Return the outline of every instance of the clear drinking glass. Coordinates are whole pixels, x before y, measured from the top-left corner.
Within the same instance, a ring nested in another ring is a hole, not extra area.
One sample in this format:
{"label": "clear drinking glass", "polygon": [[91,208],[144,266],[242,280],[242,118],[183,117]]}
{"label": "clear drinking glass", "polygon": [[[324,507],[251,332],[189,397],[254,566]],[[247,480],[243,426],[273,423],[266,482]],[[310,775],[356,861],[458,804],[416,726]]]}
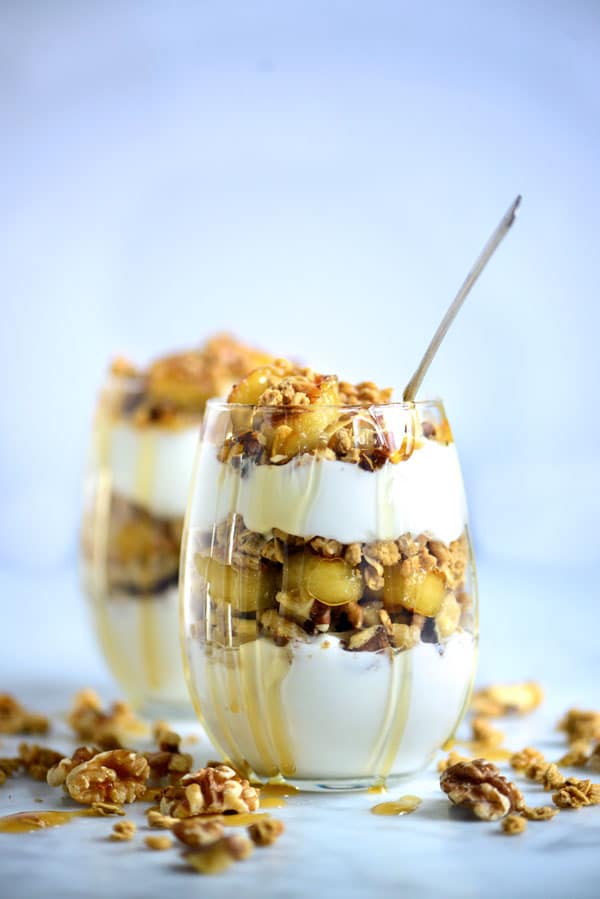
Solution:
{"label": "clear drinking glass", "polygon": [[134,704],[158,711],[189,709],[189,697],[184,678],[179,637],[178,578],[181,537],[187,495],[201,418],[199,411],[178,417],[172,426],[146,416],[143,421],[136,420],[135,409],[145,400],[145,386],[139,378],[111,376],[101,392],[93,429],[91,455],[85,493],[81,548],[83,583],[91,603],[96,631],[106,659],[123,692]]}
{"label": "clear drinking glass", "polygon": [[253,406],[210,401],[198,447],[184,531],[181,570],[182,631],[188,683],[194,704],[213,742],[236,767],[260,778],[281,777],[305,789],[361,788],[418,771],[452,737],[468,704],[475,669],[477,636],[476,583],[461,471],[442,402],[393,403],[377,406]]}

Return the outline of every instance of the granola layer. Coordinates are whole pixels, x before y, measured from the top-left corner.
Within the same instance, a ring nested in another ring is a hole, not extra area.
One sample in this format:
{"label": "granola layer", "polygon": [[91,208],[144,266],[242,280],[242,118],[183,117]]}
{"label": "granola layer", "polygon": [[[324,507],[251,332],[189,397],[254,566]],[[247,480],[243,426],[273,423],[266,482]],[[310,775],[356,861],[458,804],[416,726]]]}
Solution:
{"label": "granola layer", "polygon": [[466,531],[448,545],[425,534],[404,534],[396,539],[346,544],[319,535],[308,539],[276,530],[268,537],[248,529],[238,516],[219,525],[212,533],[199,538],[194,560],[195,591],[200,599],[207,591],[207,639],[219,646],[235,646],[263,636],[282,646],[292,641],[306,642],[322,634],[336,635],[347,652],[409,649],[420,643],[443,643],[459,628],[472,630],[471,598],[467,589],[469,550]]}

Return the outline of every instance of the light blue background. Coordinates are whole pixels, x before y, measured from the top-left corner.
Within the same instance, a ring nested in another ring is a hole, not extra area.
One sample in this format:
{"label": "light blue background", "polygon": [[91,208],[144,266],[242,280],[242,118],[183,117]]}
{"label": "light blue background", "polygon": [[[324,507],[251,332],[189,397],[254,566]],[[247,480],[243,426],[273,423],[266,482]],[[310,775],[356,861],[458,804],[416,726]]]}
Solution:
{"label": "light blue background", "polygon": [[485,239],[517,192],[525,195],[520,219],[465,307],[428,379],[430,392],[443,394],[463,459],[479,557],[510,573],[510,566],[594,566],[600,558],[596,510],[599,496],[597,387],[599,378],[600,6],[597,2],[405,3],[396,2],[4,3],[0,7],[1,212],[1,339],[0,563],[7,569],[57,570],[74,564],[82,471],[95,394],[110,356],[119,350],[143,362],[163,350],[195,343],[224,327],[277,353],[303,356],[318,368],[403,387],[433,329]]}

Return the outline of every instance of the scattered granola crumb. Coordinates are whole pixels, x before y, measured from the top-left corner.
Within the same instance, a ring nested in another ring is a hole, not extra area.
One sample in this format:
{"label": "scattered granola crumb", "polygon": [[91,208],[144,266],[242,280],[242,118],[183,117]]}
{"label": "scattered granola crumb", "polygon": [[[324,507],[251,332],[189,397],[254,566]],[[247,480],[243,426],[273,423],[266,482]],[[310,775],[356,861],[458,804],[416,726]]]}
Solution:
{"label": "scattered granola crumb", "polygon": [[538,783],[542,784],[544,789],[548,791],[560,789],[566,782],[566,778],[554,763],[532,761],[527,767],[524,772],[525,777]]}
{"label": "scattered granola crumb", "polygon": [[543,753],[536,749],[531,747],[525,747],[525,748],[514,754],[510,757],[510,764],[514,770],[521,772],[525,771],[533,762],[543,763],[545,761]]}
{"label": "scattered granola crumb", "polygon": [[284,825],[281,820],[268,818],[258,822],[248,827],[248,833],[254,844],[263,847],[273,844],[280,837],[284,830]]}
{"label": "scattered granola crumb", "polygon": [[566,714],[557,725],[557,729],[566,732],[569,743],[581,740],[600,740],[600,712],[591,710],[583,710],[572,707]]}
{"label": "scattered granola crumb", "polygon": [[19,757],[22,767],[32,779],[40,781],[46,781],[49,770],[62,759],[62,754],[49,748],[35,744],[21,743],[18,749]]}
{"label": "scattered granola crumb", "polygon": [[9,693],[0,694],[0,733],[11,734],[39,734],[46,733],[49,728],[49,719],[44,715],[30,712]]}
{"label": "scattered granola crumb", "polygon": [[157,851],[162,851],[170,849],[174,844],[173,840],[168,835],[155,835],[151,834],[151,835],[146,836],[144,840],[145,844],[149,849]]}
{"label": "scattered granola crumb", "polygon": [[472,733],[472,740],[482,744],[486,744],[490,747],[496,747],[501,745],[504,739],[503,732],[493,727],[485,717],[476,717],[471,721]]}
{"label": "scattered granola crumb", "polygon": [[513,810],[518,809],[523,802],[522,795],[515,785],[502,776],[496,766],[482,758],[467,762],[459,762],[443,771],[440,780],[440,786],[454,804],[470,808],[476,816],[482,820],[496,820],[503,817]]}
{"label": "scattered granola crumb", "polygon": [[136,832],[137,828],[135,823],[129,819],[125,819],[114,824],[109,838],[114,841],[127,841],[132,840]]}
{"label": "scattered granola crumb", "polygon": [[472,708],[477,715],[489,717],[496,717],[514,713],[525,714],[532,711],[540,705],[543,699],[543,690],[537,682],[524,682],[522,683],[492,685],[476,692],[473,697]]}
{"label": "scattered granola crumb", "polygon": [[584,806],[600,804],[600,784],[594,784],[589,780],[579,780],[575,778],[569,778],[564,786],[552,796],[553,801],[558,808],[565,809],[578,809]]}
{"label": "scattered granola crumb", "polygon": [[472,761],[470,757],[462,755],[455,751],[451,751],[445,759],[442,759],[438,762],[437,767],[438,772],[442,773],[452,766],[460,762]]}
{"label": "scattered granola crumb", "polygon": [[501,825],[503,832],[509,835],[515,835],[523,833],[526,830],[527,822],[525,818],[515,814],[509,814],[502,820]]}
{"label": "scattered granola crumb", "polygon": [[569,767],[581,767],[586,765],[590,759],[590,745],[588,740],[582,739],[576,739],[571,743],[568,752],[560,758],[557,763]]}
{"label": "scattered granola crumb", "polygon": [[528,820],[535,821],[543,821],[552,819],[558,812],[558,808],[554,808],[550,806],[530,807],[524,804],[519,809],[521,815]]}

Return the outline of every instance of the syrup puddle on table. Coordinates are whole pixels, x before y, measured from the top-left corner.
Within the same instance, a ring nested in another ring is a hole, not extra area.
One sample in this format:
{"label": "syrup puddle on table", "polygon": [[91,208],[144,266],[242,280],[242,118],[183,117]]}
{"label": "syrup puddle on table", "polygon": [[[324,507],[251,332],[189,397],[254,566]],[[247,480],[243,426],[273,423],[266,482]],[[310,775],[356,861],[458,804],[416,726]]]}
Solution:
{"label": "syrup puddle on table", "polygon": [[76,811],[47,811],[41,812],[29,811],[8,815],[0,818],[0,833],[27,833],[68,824],[74,817],[96,816],[92,810],[85,809]]}
{"label": "syrup puddle on table", "polygon": [[268,783],[260,785],[260,808],[281,808],[287,806],[287,799],[292,795],[299,792],[299,788],[287,783]]}
{"label": "syrup puddle on table", "polygon": [[398,816],[414,812],[420,806],[422,801],[419,797],[412,795],[401,796],[399,800],[380,803],[371,808],[371,813],[376,815],[389,816]]}

